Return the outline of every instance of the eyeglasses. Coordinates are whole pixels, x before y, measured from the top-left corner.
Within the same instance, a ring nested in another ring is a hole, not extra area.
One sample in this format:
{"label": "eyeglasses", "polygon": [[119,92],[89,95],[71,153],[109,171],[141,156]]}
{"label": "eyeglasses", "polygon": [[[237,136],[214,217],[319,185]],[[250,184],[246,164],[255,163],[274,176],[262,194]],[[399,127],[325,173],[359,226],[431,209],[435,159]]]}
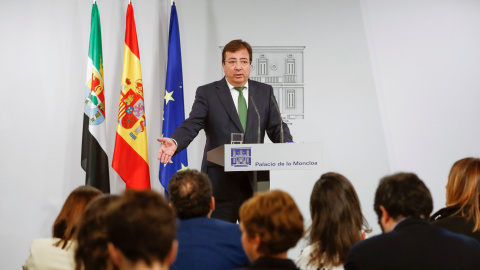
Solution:
{"label": "eyeglasses", "polygon": [[227,60],[223,61],[229,66],[236,66],[239,62],[242,67],[246,67],[246,66],[250,65],[250,61],[248,60],[243,59],[239,60]]}

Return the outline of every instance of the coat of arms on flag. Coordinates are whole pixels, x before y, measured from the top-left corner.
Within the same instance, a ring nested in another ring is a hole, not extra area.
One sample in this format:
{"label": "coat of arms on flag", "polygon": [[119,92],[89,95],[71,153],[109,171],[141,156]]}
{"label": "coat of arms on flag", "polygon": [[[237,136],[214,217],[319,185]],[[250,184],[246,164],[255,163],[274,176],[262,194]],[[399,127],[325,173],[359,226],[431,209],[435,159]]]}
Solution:
{"label": "coat of arms on flag", "polygon": [[137,135],[145,130],[144,111],[143,89],[142,80],[138,79],[133,85],[130,80],[127,78],[123,85],[123,89],[121,93],[121,97],[119,111],[119,123],[123,128],[128,129],[132,128],[140,120],[139,126],[133,131],[129,133],[130,137],[135,140],[137,139]]}
{"label": "coat of arms on flag", "polygon": [[[103,79],[99,75],[96,70],[93,70],[91,78],[87,85],[86,90],[85,88],[86,94],[85,105],[84,110],[85,108],[85,113],[89,118],[90,124],[97,125],[101,124],[105,119],[105,107],[104,86]],[[103,73],[103,71],[100,72]]]}

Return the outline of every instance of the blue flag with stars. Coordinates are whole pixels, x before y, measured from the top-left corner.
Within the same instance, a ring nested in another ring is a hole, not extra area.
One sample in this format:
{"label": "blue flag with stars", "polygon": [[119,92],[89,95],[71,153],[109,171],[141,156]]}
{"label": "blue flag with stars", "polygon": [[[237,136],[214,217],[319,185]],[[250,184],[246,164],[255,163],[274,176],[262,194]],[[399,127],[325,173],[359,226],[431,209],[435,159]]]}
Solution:
{"label": "blue flag with stars", "polygon": [[[185,119],[184,105],[183,82],[182,67],[180,43],[178,20],[175,3],[173,1],[171,9],[169,36],[168,58],[166,80],[166,85],[164,101],[164,107],[162,131],[164,137],[169,137]],[[160,181],[165,190],[165,194],[168,195],[167,189],[170,178],[178,171],[187,169],[188,165],[186,148],[183,151],[172,157],[171,162],[164,164],[160,163],[159,176]]]}

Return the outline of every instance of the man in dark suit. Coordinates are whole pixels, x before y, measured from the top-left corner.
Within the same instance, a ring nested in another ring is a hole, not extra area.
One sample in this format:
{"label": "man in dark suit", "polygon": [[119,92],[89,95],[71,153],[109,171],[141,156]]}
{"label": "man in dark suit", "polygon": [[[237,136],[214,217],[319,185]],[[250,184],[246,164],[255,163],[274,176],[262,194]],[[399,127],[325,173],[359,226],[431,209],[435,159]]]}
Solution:
{"label": "man in dark suit", "polygon": [[375,194],[374,207],[384,234],[379,235],[356,243],[348,253],[344,269],[367,269],[371,270],[380,269],[434,269],[438,270],[447,269],[480,269],[480,244],[472,238],[445,230],[434,226],[426,220],[432,211],[433,204],[430,192],[423,182],[413,173],[399,173],[382,178]]}
{"label": "man in dark suit", "polygon": [[202,269],[217,270],[232,269],[247,265],[249,261],[242,247],[241,238],[241,233],[239,225],[217,219],[211,219],[209,218],[215,206],[215,201],[212,195],[212,187],[207,175],[195,170],[187,170],[178,172],[171,178],[168,187],[172,207],[180,220],[177,235],[177,239],[179,243],[179,247],[176,261],[171,267],[172,270],[194,269]]}
{"label": "man in dark suit", "polygon": [[292,138],[287,125],[283,122],[277,109],[273,92],[273,88],[269,85],[255,81],[249,80],[250,71],[252,60],[252,50],[249,44],[241,40],[234,40],[225,45],[222,54],[222,64],[225,76],[222,80],[199,87],[188,119],[185,120],[169,138],[158,138],[157,140],[162,143],[158,153],[158,158],[163,163],[169,162],[172,156],[186,148],[202,128],[206,133],[206,141],[201,170],[208,175],[212,183],[214,196],[216,200],[216,209],[211,216],[235,223],[238,219],[238,210],[243,202],[252,196],[255,186],[252,173],[242,172],[224,172],[224,168],[206,160],[207,152],[222,145],[231,143],[231,133],[244,133],[244,143],[263,143],[266,132],[272,142],[277,143],[282,142],[281,130],[283,126],[283,142],[291,142]]}

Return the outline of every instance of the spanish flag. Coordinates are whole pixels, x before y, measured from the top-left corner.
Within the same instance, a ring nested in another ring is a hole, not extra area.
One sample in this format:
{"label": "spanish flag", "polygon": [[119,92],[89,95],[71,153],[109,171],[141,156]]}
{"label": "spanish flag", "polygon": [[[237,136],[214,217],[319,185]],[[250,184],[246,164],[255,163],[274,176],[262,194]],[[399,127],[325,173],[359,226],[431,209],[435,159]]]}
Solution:
{"label": "spanish flag", "polygon": [[119,110],[115,146],[112,166],[126,184],[127,189],[150,189],[150,181],[148,155],[146,127],[144,100],[139,51],[137,39],[133,8],[131,3],[129,3],[126,16],[126,28],[124,52],[124,59],[122,77],[122,89],[120,97]]}

